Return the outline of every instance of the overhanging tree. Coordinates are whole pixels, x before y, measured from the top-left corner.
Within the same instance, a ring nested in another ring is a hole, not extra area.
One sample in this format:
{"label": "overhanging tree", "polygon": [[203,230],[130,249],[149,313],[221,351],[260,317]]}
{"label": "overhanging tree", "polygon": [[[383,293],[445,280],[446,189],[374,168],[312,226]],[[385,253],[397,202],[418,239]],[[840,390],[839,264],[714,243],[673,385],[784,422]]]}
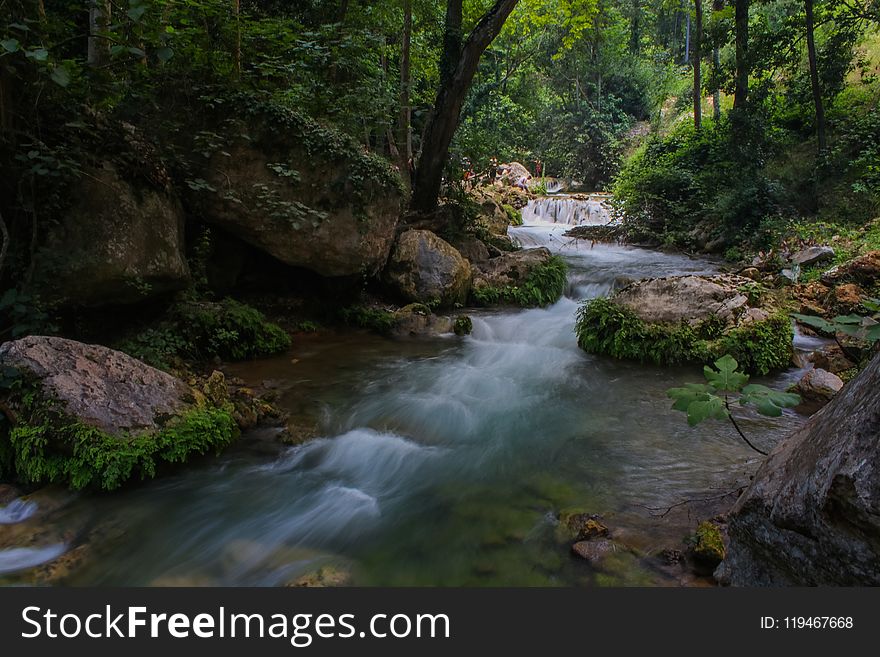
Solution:
{"label": "overhanging tree", "polygon": [[428,212],[435,208],[439,195],[443,171],[454,135],[460,119],[461,110],[477,69],[482,54],[500,32],[506,20],[517,4],[519,0],[497,0],[479,21],[464,43],[461,42],[462,0],[448,0],[440,88],[425,128],[420,157],[415,170],[411,207],[415,211]]}

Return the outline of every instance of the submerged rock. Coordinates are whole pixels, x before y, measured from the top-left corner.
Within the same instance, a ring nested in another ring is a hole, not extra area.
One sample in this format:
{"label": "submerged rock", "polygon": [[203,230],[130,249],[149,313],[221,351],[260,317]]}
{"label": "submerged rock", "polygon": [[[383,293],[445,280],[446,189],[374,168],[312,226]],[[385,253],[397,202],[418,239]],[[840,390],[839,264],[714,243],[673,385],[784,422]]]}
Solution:
{"label": "submerged rock", "polygon": [[397,336],[433,336],[454,333],[455,323],[452,318],[433,314],[429,308],[422,304],[411,304],[402,308],[394,313],[394,327],[390,334]]}
{"label": "submerged rock", "polygon": [[0,345],[0,365],[15,369],[23,379],[20,388],[6,394],[3,400],[13,425],[8,438],[15,450],[14,471],[22,480],[34,483],[53,482],[66,483],[75,488],[90,486],[116,488],[134,476],[153,476],[158,462],[181,462],[192,454],[222,448],[238,435],[229,407],[209,405],[203,396],[181,381],[122,353],[102,346],[85,344],[61,338],[32,336]]}
{"label": "submerged rock", "polygon": [[145,183],[137,185],[123,178],[113,165],[105,163],[102,167],[86,171],[73,190],[72,204],[59,223],[50,225],[44,246],[35,257],[34,286],[46,300],[68,306],[96,306],[135,302],[184,288],[189,280],[189,270],[184,254],[184,214],[178,199],[165,190]]}
{"label": "submerged rock", "polygon": [[880,586],[880,516],[877,493],[880,488],[880,450],[877,442],[880,435],[880,356],[877,356],[847,388],[775,449],[757,472],[752,483],[737,502],[728,519],[729,544],[724,566],[725,574],[733,585]]}
{"label": "submerged rock", "polygon": [[455,248],[430,231],[420,230],[409,230],[401,234],[393,249],[383,276],[398,296],[410,302],[426,304],[436,307],[448,307],[465,301],[471,287],[472,273],[470,265]]}
{"label": "submerged rock", "polygon": [[617,546],[613,541],[606,539],[600,539],[596,540],[588,540],[576,542],[572,546],[572,552],[577,556],[587,561],[594,566],[599,566],[604,559],[618,550]]}

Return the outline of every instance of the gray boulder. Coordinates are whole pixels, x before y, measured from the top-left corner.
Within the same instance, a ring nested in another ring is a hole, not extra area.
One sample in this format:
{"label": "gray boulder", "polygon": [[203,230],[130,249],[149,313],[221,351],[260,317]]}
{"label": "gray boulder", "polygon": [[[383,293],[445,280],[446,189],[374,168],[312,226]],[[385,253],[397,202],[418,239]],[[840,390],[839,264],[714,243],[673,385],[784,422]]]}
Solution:
{"label": "gray boulder", "polygon": [[825,407],[775,449],[757,472],[752,483],[737,502],[729,517],[729,545],[722,571],[733,585],[880,586],[880,424],[880,359],[878,355],[868,367]]}
{"label": "gray boulder", "polygon": [[732,275],[698,276],[693,275],[676,277],[651,279],[634,283],[620,291],[614,298],[616,303],[630,309],[644,321],[652,323],[677,324],[683,321],[694,324],[714,315],[733,325],[742,316],[754,310],[752,319],[758,321],[766,319],[768,313],[758,308],[750,308],[747,296],[740,291],[743,285],[753,284],[750,279]]}
{"label": "gray boulder", "polygon": [[834,249],[827,246],[812,246],[804,249],[794,254],[790,260],[792,264],[796,264],[801,266],[805,266],[824,261],[833,259],[835,255]]}
{"label": "gray boulder", "polygon": [[178,199],[157,185],[134,185],[123,178],[112,164],[106,162],[102,167],[86,171],[74,188],[72,204],[59,223],[50,227],[43,246],[35,256],[34,287],[46,300],[70,306],[96,306],[134,302],[185,287],[190,276],[184,253],[184,214]]}
{"label": "gray boulder", "polygon": [[823,405],[827,403],[844,387],[844,383],[837,375],[820,368],[813,368],[805,373],[796,386],[796,390],[805,400],[815,402]]}
{"label": "gray boulder", "polygon": [[519,284],[526,279],[535,267],[547,263],[553,255],[546,246],[505,253],[488,261],[477,264],[474,279],[474,288],[492,287],[501,288]]}
{"label": "gray boulder", "polygon": [[430,231],[420,230],[409,230],[401,234],[391,253],[384,275],[385,279],[399,297],[406,301],[446,307],[465,302],[472,283],[471,266],[454,247]]}

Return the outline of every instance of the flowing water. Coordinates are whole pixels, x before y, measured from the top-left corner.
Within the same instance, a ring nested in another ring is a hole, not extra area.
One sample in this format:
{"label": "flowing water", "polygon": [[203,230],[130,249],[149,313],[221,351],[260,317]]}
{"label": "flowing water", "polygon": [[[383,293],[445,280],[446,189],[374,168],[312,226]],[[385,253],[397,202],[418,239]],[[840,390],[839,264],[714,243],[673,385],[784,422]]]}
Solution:
{"label": "flowing water", "polygon": [[[276,389],[282,406],[299,419],[316,423],[323,437],[296,447],[277,448],[270,431],[254,432],[224,455],[131,490],[108,496],[80,496],[47,505],[37,500],[0,511],[0,521],[49,525],[35,545],[0,548],[0,572],[18,570],[25,582],[29,567],[87,539],[82,557],[72,561],[69,583],[79,585],[215,584],[236,585],[280,585],[327,565],[348,571],[359,585],[676,585],[680,581],[647,556],[667,547],[682,549],[682,538],[699,517],[689,504],[666,509],[688,499],[715,499],[745,484],[759,461],[726,424],[708,422],[693,430],[669,406],[665,389],[702,377],[699,368],[657,368],[593,357],[579,350],[572,330],[579,300],[607,293],[631,278],[712,271],[711,263],[652,251],[574,241],[563,236],[564,226],[546,222],[510,230],[525,246],[545,245],[564,256],[571,267],[568,293],[547,309],[475,312],[472,336],[394,340],[358,333],[304,338],[282,357],[227,367],[229,374]],[[567,509],[601,514],[621,547],[597,570],[574,558],[558,535],[557,515]],[[789,413],[779,420],[747,418],[742,422],[763,447],[770,447],[801,419]],[[771,382],[782,386],[794,375],[789,372]]]}

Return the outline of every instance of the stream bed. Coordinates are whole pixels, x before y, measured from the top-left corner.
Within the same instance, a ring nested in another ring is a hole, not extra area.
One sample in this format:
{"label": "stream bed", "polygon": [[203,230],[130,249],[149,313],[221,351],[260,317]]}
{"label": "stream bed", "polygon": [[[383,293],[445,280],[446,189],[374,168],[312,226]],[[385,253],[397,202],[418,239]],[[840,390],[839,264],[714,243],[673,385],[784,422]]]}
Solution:
{"label": "stream bed", "polygon": [[[321,438],[295,447],[279,446],[271,430],[253,431],[220,458],[204,460],[165,478],[106,497],[42,492],[0,516],[0,575],[8,582],[38,582],[48,569],[71,585],[285,585],[315,573],[357,585],[424,586],[560,586],[701,584],[655,558],[663,548],[684,550],[683,539],[701,517],[700,503],[678,505],[685,500],[705,500],[703,511],[732,502],[735,491],[747,484],[760,458],[739,440],[729,425],[711,421],[690,429],[682,414],[671,411],[666,388],[702,379],[701,368],[661,368],[594,357],[578,349],[573,329],[578,304],[638,278],[714,271],[713,263],[654,251],[573,240],[562,236],[567,226],[544,224],[511,229],[511,235],[526,247],[544,245],[565,257],[570,266],[568,293],[546,309],[475,311],[472,336],[393,340],[357,332],[298,338],[290,352],[277,358],[225,366],[226,374],[277,390],[280,406],[298,419],[316,424]],[[601,515],[618,547],[597,569],[572,556],[558,532],[558,515],[568,509]],[[742,423],[762,448],[770,448],[804,418],[789,412],[777,420],[744,414]],[[792,370],[766,381],[781,388],[798,374]],[[35,569],[33,565],[64,552],[66,558]]]}

